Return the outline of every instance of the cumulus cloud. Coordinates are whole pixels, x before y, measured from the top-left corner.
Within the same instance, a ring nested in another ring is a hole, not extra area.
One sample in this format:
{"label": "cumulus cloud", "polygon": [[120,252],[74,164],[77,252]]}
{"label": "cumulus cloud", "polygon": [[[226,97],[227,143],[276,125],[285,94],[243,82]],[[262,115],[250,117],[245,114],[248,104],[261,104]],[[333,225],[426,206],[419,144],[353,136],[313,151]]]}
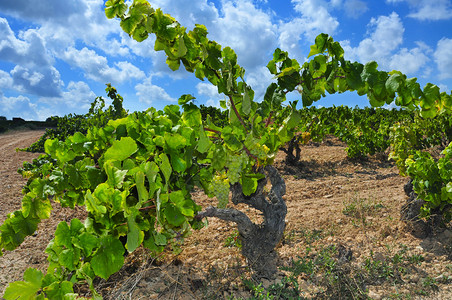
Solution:
{"label": "cumulus cloud", "polygon": [[434,0],[436,1],[428,0],[386,0],[386,3],[395,4],[403,2],[407,2],[409,6],[411,11],[408,15],[409,17],[417,19],[423,21],[429,20],[434,21],[443,20],[447,20],[452,18],[452,2],[449,0]]}
{"label": "cumulus cloud", "polygon": [[445,79],[452,78],[452,55],[451,57],[452,49],[452,39],[444,38],[437,42],[437,48],[433,55],[439,71],[439,79]]}
{"label": "cumulus cloud", "polygon": [[220,100],[224,100],[224,94],[219,95],[218,92],[217,87],[209,83],[203,82],[199,82],[196,86],[197,93],[202,96],[205,96],[207,100],[206,101],[206,105],[215,107],[220,108]]}
{"label": "cumulus cloud", "polygon": [[13,85],[9,87],[23,93],[27,93],[39,96],[56,96],[60,94],[60,88],[61,84],[60,77],[60,73],[53,66],[54,60],[45,47],[45,42],[36,30],[32,29],[22,32],[19,38],[15,36],[6,19],[0,17],[0,56],[2,60],[15,64],[15,67],[10,71],[10,75],[13,80]]}
{"label": "cumulus cloud", "polygon": [[2,90],[11,89],[13,88],[13,79],[8,72],[6,72],[2,70],[0,70],[0,93]]}
{"label": "cumulus cloud", "polygon": [[47,49],[52,50],[56,56],[62,49],[75,45],[77,41],[83,41],[86,45],[97,47],[108,52],[124,55],[128,53],[128,49],[119,42],[111,37],[111,34],[119,34],[121,31],[117,20],[108,20],[105,16],[103,9],[104,4],[104,0],[82,0],[78,1],[70,0],[66,1],[54,0],[31,1],[23,0],[16,0],[14,1],[0,1],[0,8],[3,13],[38,25],[38,30],[39,34],[46,42]]}
{"label": "cumulus cloud", "polygon": [[96,52],[85,47],[80,50],[71,47],[66,50],[62,57],[71,65],[82,69],[86,77],[95,81],[103,83],[108,82],[115,84],[120,83],[132,79],[140,79],[145,77],[145,73],[131,63],[124,61],[114,63],[116,68],[110,67],[106,57],[98,55]]}
{"label": "cumulus cloud", "polygon": [[417,47],[412,49],[403,48],[397,53],[392,56],[388,66],[392,69],[398,70],[405,74],[413,74],[421,69],[430,59],[421,47]]}
{"label": "cumulus cloud", "polygon": [[62,115],[70,113],[87,113],[91,103],[96,97],[95,93],[90,88],[87,83],[80,81],[76,82],[74,81],[70,81],[66,88],[59,97],[41,97],[39,100],[40,103],[45,103],[54,106],[62,108],[62,110],[58,112],[58,115]]}
{"label": "cumulus cloud", "polygon": [[70,1],[48,0],[33,1],[23,0],[15,0],[13,1],[0,1],[0,8],[4,14],[8,14],[15,17],[34,22],[40,22],[50,19],[48,18],[64,23],[70,15],[81,14],[86,10],[85,1]]}
{"label": "cumulus cloud", "polygon": [[335,33],[339,25],[338,20],[329,13],[329,4],[322,0],[318,1],[312,0],[293,0],[294,8],[295,12],[300,15],[287,22],[281,22],[279,26],[279,40],[278,38],[279,47],[285,51],[288,51],[294,57],[299,59],[305,57],[301,50],[300,45],[303,39],[307,39],[311,45],[316,36],[321,33],[326,33],[332,35]]}
{"label": "cumulus cloud", "polygon": [[213,24],[219,17],[219,12],[214,3],[210,2],[206,0],[191,0],[188,6],[186,0],[149,0],[150,4],[154,7],[158,7],[162,9],[165,13],[169,13],[174,17],[184,26],[190,29],[194,27],[195,24],[205,24],[210,31]]}
{"label": "cumulus cloud", "polygon": [[164,103],[164,105],[169,104],[165,102],[177,102],[177,100],[171,96],[161,87],[152,83],[152,77],[147,77],[142,83],[135,85],[136,94],[138,97],[140,102],[145,103],[149,105],[154,105],[157,103],[161,104]]}
{"label": "cumulus cloud", "polygon": [[276,34],[277,28],[272,23],[269,15],[256,8],[251,2],[245,1],[239,1],[237,2],[227,2],[223,3],[222,10],[223,16],[218,19],[215,23],[212,35],[218,42],[224,46],[229,46],[237,52],[239,63],[247,69],[251,69],[266,64],[266,58],[276,45]]}
{"label": "cumulus cloud", "polygon": [[372,60],[378,61],[379,63],[388,64],[388,57],[402,44],[403,38],[404,28],[399,16],[394,12],[387,16],[381,16],[377,18],[372,18],[368,25],[368,37],[362,40],[356,48],[351,47],[349,41],[344,41],[342,42],[347,59],[365,62]]}
{"label": "cumulus cloud", "polygon": [[377,18],[372,18],[368,25],[367,37],[361,41],[357,47],[352,47],[349,41],[345,41],[341,42],[345,51],[346,58],[350,60],[356,60],[365,63],[369,61],[374,60],[378,62],[380,67],[388,71],[395,69],[409,75],[419,72],[423,72],[423,76],[428,76],[431,71],[428,67],[427,63],[431,60],[430,56],[432,49],[423,42],[416,42],[417,46],[409,49],[405,47],[400,48],[403,44],[404,27],[398,14],[394,12],[387,16],[381,16]]}
{"label": "cumulus cloud", "polygon": [[346,12],[348,17],[355,18],[357,18],[369,10],[368,9],[366,2],[359,0],[346,0],[344,4],[344,8]]}
{"label": "cumulus cloud", "polygon": [[37,105],[32,103],[30,99],[24,96],[12,97],[6,97],[0,92],[0,115],[6,117],[10,119],[14,117],[20,117],[27,120],[35,120],[39,118],[36,111]]}
{"label": "cumulus cloud", "polygon": [[[224,47],[229,46],[236,52],[238,56],[239,64],[247,69],[251,69],[266,63],[266,58],[269,54],[268,51],[272,51],[276,46],[277,30],[277,25],[273,25],[269,15],[256,7],[253,2],[248,0],[240,1],[221,1],[218,8],[212,3],[205,0],[194,0],[188,6],[184,0],[154,0],[150,3],[175,17],[182,25],[190,30],[196,24],[203,24],[207,27],[209,34],[209,38],[218,42]],[[164,66],[164,55],[160,54],[153,54],[153,61],[156,70],[163,72],[168,72],[168,68]],[[148,53],[153,51],[146,50]]]}

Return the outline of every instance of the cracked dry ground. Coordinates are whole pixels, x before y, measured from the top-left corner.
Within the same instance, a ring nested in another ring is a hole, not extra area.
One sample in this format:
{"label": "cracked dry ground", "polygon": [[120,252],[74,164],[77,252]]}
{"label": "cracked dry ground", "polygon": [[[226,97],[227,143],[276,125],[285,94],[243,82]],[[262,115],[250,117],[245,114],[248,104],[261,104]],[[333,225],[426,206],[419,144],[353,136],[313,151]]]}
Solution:
{"label": "cracked dry ground", "polygon": [[[332,137],[322,143],[303,146],[300,164],[289,166],[284,163],[284,156],[281,152],[276,159],[276,165],[286,181],[287,191],[285,198],[288,208],[286,233],[285,238],[277,248],[281,266],[289,266],[294,258],[305,256],[309,247],[312,255],[331,245],[341,245],[354,253],[350,265],[360,266],[369,257],[388,259],[401,251],[409,255],[422,255],[425,260],[401,278],[400,283],[378,282],[367,285],[368,295],[374,299],[404,297],[414,299],[452,299],[452,281],[442,278],[452,278],[452,231],[446,230],[424,239],[415,238],[407,225],[399,220],[400,207],[407,201],[402,187],[408,179],[399,176],[397,168],[383,156],[372,156],[365,160],[354,161],[347,158],[344,144]],[[248,298],[252,295],[245,287],[242,280],[250,275],[238,248],[225,246],[225,242],[233,240],[236,232],[233,224],[210,218],[209,226],[195,232],[186,239],[178,255],[167,251],[152,259],[144,249],[139,249],[126,257],[126,266],[107,281],[100,280],[95,283],[105,299],[199,299]],[[22,279],[23,272],[29,267],[45,270],[47,265],[44,249],[52,237],[57,224],[63,220],[68,221],[74,217],[83,218],[85,213],[82,207],[75,210],[57,208],[55,204],[51,219],[42,221],[35,236],[29,237],[16,251],[6,251],[0,259],[0,295],[9,282]],[[0,222],[4,221],[8,213],[20,208],[21,189],[26,181],[16,172],[24,161],[30,161],[39,154],[16,152],[15,149],[28,146],[42,135],[43,131],[18,131],[0,135]],[[323,287],[316,285],[316,279],[301,276],[298,281],[305,297],[310,298]],[[415,292],[421,288],[422,278],[436,278],[436,289],[423,296]],[[207,207],[213,201],[195,191],[194,200],[202,206]],[[239,207],[258,221],[260,217],[246,207]],[[89,294],[85,286],[80,286],[76,292]],[[273,282],[264,282],[265,287]],[[280,276],[275,282],[282,280]]]}

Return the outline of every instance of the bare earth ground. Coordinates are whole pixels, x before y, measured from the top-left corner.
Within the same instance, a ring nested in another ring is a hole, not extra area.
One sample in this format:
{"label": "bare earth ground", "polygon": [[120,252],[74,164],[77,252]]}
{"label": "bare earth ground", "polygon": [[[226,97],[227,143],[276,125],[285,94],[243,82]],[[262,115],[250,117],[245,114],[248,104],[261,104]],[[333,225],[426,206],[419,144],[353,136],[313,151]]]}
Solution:
{"label": "bare earth ground", "polygon": [[[288,208],[286,234],[278,249],[281,266],[291,266],[292,260],[308,255],[315,257],[323,249],[332,245],[350,250],[353,255],[348,268],[362,266],[366,259],[388,261],[403,252],[404,257],[422,255],[423,261],[413,265],[407,273],[402,275],[399,282],[384,280],[366,285],[371,299],[452,299],[452,231],[446,230],[425,239],[414,238],[407,225],[399,220],[400,209],[407,199],[402,189],[407,179],[399,176],[397,168],[383,157],[371,157],[365,160],[355,161],[347,159],[344,144],[333,138],[319,144],[310,144],[302,148],[301,162],[294,166],[288,166],[283,162],[284,154],[278,154],[276,165],[285,178],[287,189],[285,198]],[[127,257],[125,267],[107,281],[100,280],[95,284],[105,299],[198,299],[249,298],[252,294],[244,286],[242,278],[249,278],[249,273],[237,247],[224,245],[233,243],[236,232],[233,224],[209,218],[209,226],[193,233],[184,243],[179,254],[173,254],[168,251],[152,259],[145,250],[139,249]],[[45,271],[47,263],[44,250],[58,223],[63,220],[68,221],[74,217],[83,218],[83,209],[69,210],[55,207],[51,219],[42,221],[35,236],[27,238],[20,248],[13,251],[6,251],[0,259],[0,296],[10,281],[22,280],[22,273],[30,266]],[[30,161],[39,155],[14,150],[30,145],[42,135],[42,131],[9,132],[0,136],[0,224],[4,221],[8,213],[20,208],[22,187],[26,181],[16,172],[24,161]],[[323,288],[318,284],[322,278],[299,276],[298,281],[304,297],[309,298]],[[200,193],[194,193],[194,199],[205,208],[213,201]],[[281,275],[275,282],[264,282],[264,286],[281,282]],[[255,213],[243,207],[244,211],[259,219]],[[85,293],[87,288],[82,286],[76,292]],[[426,279],[434,280],[434,290]],[[421,296],[420,290],[424,290],[426,295]]]}

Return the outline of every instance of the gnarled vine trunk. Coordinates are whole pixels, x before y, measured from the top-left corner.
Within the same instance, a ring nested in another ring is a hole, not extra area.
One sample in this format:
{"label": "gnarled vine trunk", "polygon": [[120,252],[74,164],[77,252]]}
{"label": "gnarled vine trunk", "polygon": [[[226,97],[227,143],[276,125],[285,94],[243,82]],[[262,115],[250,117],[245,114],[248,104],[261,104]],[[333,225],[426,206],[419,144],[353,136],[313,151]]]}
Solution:
{"label": "gnarled vine trunk", "polygon": [[[274,278],[277,272],[277,261],[278,255],[275,249],[278,244],[282,239],[285,228],[285,219],[287,212],[287,208],[282,196],[286,193],[286,188],[284,180],[273,166],[267,166],[265,169],[266,177],[258,182],[258,186],[256,192],[249,196],[245,196],[242,192],[242,187],[238,184],[232,185],[232,202],[235,204],[244,203],[262,212],[264,220],[261,224],[254,224],[247,215],[241,211],[232,208],[226,209],[222,209],[211,207],[198,214],[197,218],[212,217],[216,217],[222,220],[236,222],[242,243],[242,253],[248,261],[249,265],[253,271],[256,278],[265,278],[269,279]],[[264,188],[267,182],[268,178],[272,186],[269,192],[265,193]]]}

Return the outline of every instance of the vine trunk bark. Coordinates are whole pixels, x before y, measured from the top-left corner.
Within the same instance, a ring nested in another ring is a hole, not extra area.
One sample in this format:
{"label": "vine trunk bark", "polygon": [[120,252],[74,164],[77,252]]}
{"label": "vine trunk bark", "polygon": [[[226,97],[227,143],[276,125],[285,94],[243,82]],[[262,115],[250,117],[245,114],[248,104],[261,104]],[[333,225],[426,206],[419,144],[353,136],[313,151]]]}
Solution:
{"label": "vine trunk bark", "polygon": [[[283,236],[285,228],[285,219],[287,212],[287,207],[282,196],[286,193],[286,188],[284,180],[273,166],[268,166],[264,169],[266,177],[258,182],[258,186],[256,192],[248,197],[243,194],[241,185],[237,184],[231,187],[232,195],[232,202],[235,204],[243,203],[260,211],[264,219],[261,224],[254,224],[245,213],[234,208],[220,209],[214,207],[210,207],[198,214],[197,218],[212,217],[216,217],[222,220],[236,222],[242,243],[242,252],[254,274],[255,278],[260,279],[265,278],[270,279],[274,278],[277,272],[278,258],[278,254],[275,248],[279,243]],[[263,190],[269,178],[271,185],[271,190],[267,193]]]}

